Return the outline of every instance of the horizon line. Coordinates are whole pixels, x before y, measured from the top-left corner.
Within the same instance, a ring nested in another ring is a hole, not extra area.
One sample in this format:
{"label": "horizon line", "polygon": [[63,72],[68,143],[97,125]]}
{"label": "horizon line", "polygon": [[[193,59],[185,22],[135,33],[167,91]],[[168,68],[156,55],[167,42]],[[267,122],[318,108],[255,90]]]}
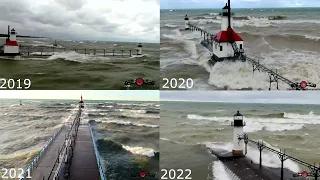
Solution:
{"label": "horizon line", "polygon": [[320,102],[319,104],[305,103],[276,103],[260,102],[240,102],[224,101],[210,101],[194,100],[162,100],[160,97],[160,102],[204,102],[221,103],[227,103],[242,104],[240,103],[247,104],[282,104],[289,105],[287,104],[296,105],[320,105]]}
{"label": "horizon line", "polygon": [[[18,38],[35,39],[45,39],[58,40],[67,41],[65,40],[72,41],[89,41],[106,42],[111,42],[120,43],[118,42],[125,43],[143,43],[154,44],[158,44],[161,42],[159,41],[160,42],[154,41],[122,41],[106,40],[96,40],[90,39],[92,40],[86,39],[58,39],[51,37],[39,37],[28,35],[19,35],[22,36],[30,36],[28,37],[21,37],[17,36],[17,40]],[[7,38],[5,37],[1,37],[0,35],[0,38]],[[0,33],[0,34],[4,34],[2,33]]]}
{"label": "horizon line", "polygon": [[[314,7],[310,7],[304,6],[306,7],[302,6],[304,7],[260,7],[262,8],[258,7],[244,7],[230,8],[233,9],[269,9],[273,8],[274,9],[289,8],[320,8],[320,6]],[[223,9],[221,8],[206,8],[201,7],[197,8],[160,8],[160,10],[179,10],[194,9]]]}
{"label": "horizon line", "polygon": [[[0,100],[24,100],[22,99],[27,100],[78,100],[76,99],[42,99],[26,98],[0,98]],[[104,100],[109,101],[141,101],[156,102],[160,102],[156,100],[118,100],[112,99],[114,100],[110,99],[84,99],[84,101],[89,100],[97,100],[106,101]]]}

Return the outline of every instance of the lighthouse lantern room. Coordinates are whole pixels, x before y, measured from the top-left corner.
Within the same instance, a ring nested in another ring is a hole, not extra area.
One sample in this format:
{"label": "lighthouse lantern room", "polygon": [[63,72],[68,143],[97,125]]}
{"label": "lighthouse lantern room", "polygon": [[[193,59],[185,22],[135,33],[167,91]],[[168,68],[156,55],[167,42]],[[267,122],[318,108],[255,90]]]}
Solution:
{"label": "lighthouse lantern room", "polygon": [[141,43],[139,43],[137,47],[137,55],[142,55],[142,47],[143,47]]}
{"label": "lighthouse lantern room", "polygon": [[8,26],[8,36],[5,43],[3,48],[3,52],[1,52],[1,56],[2,55],[10,56],[13,55],[13,56],[21,54],[19,52],[19,45],[16,39],[16,37],[17,33],[16,33],[15,29],[11,29],[11,32],[10,30],[10,26]]}
{"label": "lighthouse lantern room", "polygon": [[214,35],[213,40],[214,45],[212,46],[213,52],[212,50],[213,54],[212,59],[216,61],[222,61],[226,59],[237,59],[244,52],[243,47],[243,40],[233,29],[233,18],[231,12],[230,0],[228,0],[228,4],[222,9],[221,18],[221,31]]}
{"label": "lighthouse lantern room", "polygon": [[243,121],[243,117],[238,110],[237,112],[234,116],[234,121],[230,124],[234,127],[233,138],[233,147],[232,152],[233,156],[244,156],[243,152],[244,148],[244,141],[243,139],[239,140],[238,136],[242,135],[243,133],[243,127],[245,126],[245,122]]}
{"label": "lighthouse lantern room", "polygon": [[80,98],[79,104],[80,108],[84,108],[84,102],[81,94],[81,100]]}

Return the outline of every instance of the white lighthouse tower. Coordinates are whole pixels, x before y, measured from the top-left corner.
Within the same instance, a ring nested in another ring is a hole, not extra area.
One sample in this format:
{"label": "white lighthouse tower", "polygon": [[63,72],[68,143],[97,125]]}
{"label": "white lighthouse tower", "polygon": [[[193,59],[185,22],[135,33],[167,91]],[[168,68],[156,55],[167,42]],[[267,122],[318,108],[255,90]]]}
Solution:
{"label": "white lighthouse tower", "polygon": [[244,156],[243,149],[244,151],[244,141],[242,138],[239,142],[238,136],[243,134],[243,127],[245,126],[245,122],[243,120],[243,116],[237,110],[237,112],[234,116],[234,121],[230,124],[234,127],[233,138],[233,144],[232,155],[235,156]]}
{"label": "white lighthouse tower", "polygon": [[243,47],[243,40],[233,29],[233,20],[231,12],[230,0],[228,0],[228,4],[222,9],[221,18],[221,31],[216,34],[213,38],[213,42],[212,49],[213,54],[211,59],[217,61],[222,61],[228,59],[235,59],[237,58],[244,52]]}
{"label": "white lighthouse tower", "polygon": [[81,94],[81,101],[80,99],[79,104],[80,108],[84,108],[84,102]]}
{"label": "white lighthouse tower", "polygon": [[16,39],[16,37],[17,33],[16,33],[15,29],[11,29],[11,32],[10,30],[10,26],[8,26],[8,38],[6,39],[6,43],[4,45],[3,51],[2,55],[11,56],[19,55],[20,54],[19,51],[19,45]]}
{"label": "white lighthouse tower", "polygon": [[189,23],[189,19],[187,15],[185,15],[185,20],[184,18],[185,22],[185,30],[189,30],[190,28]]}
{"label": "white lighthouse tower", "polygon": [[137,51],[137,55],[142,55],[142,44],[140,42],[137,47],[138,53]]}

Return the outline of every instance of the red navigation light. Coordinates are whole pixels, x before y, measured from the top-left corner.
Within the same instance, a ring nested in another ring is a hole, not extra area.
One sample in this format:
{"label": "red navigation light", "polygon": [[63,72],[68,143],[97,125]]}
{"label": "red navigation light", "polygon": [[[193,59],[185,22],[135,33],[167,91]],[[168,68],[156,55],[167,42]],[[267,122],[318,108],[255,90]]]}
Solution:
{"label": "red navigation light", "polygon": [[146,174],[143,170],[140,174],[140,177],[145,177],[146,175]]}
{"label": "red navigation light", "polygon": [[300,84],[301,87],[304,88],[307,86],[307,82],[306,81],[302,81]]}
{"label": "red navigation light", "polygon": [[144,84],[144,80],[141,78],[137,78],[135,82],[138,86],[140,86]]}
{"label": "red navigation light", "polygon": [[301,174],[302,177],[306,178],[308,175],[309,174],[305,171],[304,170]]}

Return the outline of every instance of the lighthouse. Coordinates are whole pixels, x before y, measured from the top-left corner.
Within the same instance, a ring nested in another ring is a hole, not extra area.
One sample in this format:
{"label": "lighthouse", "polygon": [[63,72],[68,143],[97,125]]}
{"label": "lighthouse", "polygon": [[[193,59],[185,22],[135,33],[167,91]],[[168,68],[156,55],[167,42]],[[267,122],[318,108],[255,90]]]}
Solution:
{"label": "lighthouse", "polygon": [[243,121],[243,117],[238,110],[237,112],[234,116],[234,121],[230,124],[234,127],[233,136],[233,144],[232,155],[235,156],[244,156],[243,149],[244,151],[244,141],[242,138],[239,142],[238,136],[242,134],[243,134],[243,127],[245,126],[245,122]]}
{"label": "lighthouse", "polygon": [[4,45],[3,50],[1,53],[1,55],[10,56],[15,56],[20,54],[19,51],[19,45],[16,39],[16,37],[17,33],[16,33],[15,29],[11,29],[11,32],[10,30],[10,26],[8,26],[8,36]]}
{"label": "lighthouse", "polygon": [[137,47],[137,52],[138,50],[137,55],[142,55],[142,44],[140,42]]}
{"label": "lighthouse", "polygon": [[185,30],[189,30],[190,29],[189,24],[189,19],[187,15],[185,15],[185,20],[184,18],[185,22]]}
{"label": "lighthouse", "polygon": [[79,106],[80,108],[84,108],[84,102],[81,94],[81,98],[79,102]]}
{"label": "lighthouse", "polygon": [[228,2],[222,10],[221,17],[221,28],[220,32],[219,32],[213,36],[212,49],[212,55],[211,60],[215,61],[214,62],[226,60],[232,60],[239,59],[244,51],[243,46],[243,40],[233,29],[233,19],[232,15],[231,10],[230,0],[228,0]]}

